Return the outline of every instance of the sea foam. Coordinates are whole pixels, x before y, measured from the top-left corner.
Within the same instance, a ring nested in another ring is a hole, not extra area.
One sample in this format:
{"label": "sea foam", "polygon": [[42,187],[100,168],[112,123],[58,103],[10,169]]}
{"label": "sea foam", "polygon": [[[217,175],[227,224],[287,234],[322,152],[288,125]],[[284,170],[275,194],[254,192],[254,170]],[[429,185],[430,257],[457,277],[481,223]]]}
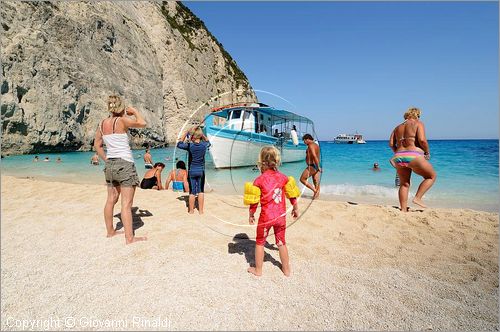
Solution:
{"label": "sea foam", "polygon": [[360,196],[367,196],[388,198],[392,198],[397,197],[398,193],[398,188],[393,188],[375,185],[364,185],[342,184],[336,185],[325,185],[321,186],[321,193],[324,194],[355,197]]}

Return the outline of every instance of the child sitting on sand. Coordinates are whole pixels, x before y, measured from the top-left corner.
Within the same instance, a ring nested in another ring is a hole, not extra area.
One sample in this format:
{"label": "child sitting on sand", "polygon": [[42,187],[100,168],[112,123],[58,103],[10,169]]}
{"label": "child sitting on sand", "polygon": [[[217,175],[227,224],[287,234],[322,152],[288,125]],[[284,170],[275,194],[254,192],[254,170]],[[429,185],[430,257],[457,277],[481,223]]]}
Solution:
{"label": "child sitting on sand", "polygon": [[248,181],[245,185],[244,205],[250,205],[249,212],[249,223],[253,225],[255,221],[254,215],[260,201],[261,206],[261,211],[258,222],[257,229],[255,255],[255,267],[250,267],[247,271],[257,276],[261,276],[264,257],[264,246],[270,229],[273,228],[275,237],[276,245],[278,246],[280,259],[282,264],[282,270],[285,276],[290,276],[289,258],[285,240],[286,220],[286,210],[285,193],[293,206],[292,215],[295,219],[299,216],[297,198],[301,195],[293,177],[288,177],[277,170],[280,163],[280,152],[274,147],[269,146],[261,148],[258,164],[262,174],[254,180],[253,185]]}

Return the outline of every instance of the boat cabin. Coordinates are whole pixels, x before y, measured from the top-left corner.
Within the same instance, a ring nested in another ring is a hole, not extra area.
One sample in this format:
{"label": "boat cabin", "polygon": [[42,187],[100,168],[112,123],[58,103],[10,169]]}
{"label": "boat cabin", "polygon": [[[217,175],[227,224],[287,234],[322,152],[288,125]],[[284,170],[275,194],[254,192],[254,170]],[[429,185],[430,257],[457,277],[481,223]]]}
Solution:
{"label": "boat cabin", "polygon": [[231,105],[215,109],[205,120],[204,131],[211,143],[210,152],[215,168],[228,168],[244,166],[254,166],[262,147],[267,146],[274,146],[280,150],[282,163],[304,160],[304,154],[307,147],[300,139],[304,133],[310,133],[314,136],[314,130],[312,121],[304,117],[288,111],[276,109],[264,104],[249,103],[245,104]]}
{"label": "boat cabin", "polygon": [[312,128],[312,123],[309,119],[287,111],[275,109],[264,104],[257,104],[253,103],[248,105],[216,109],[208,118],[206,122],[208,126],[214,126],[233,131],[249,133],[278,138],[290,138],[290,132],[294,127],[299,138]]}

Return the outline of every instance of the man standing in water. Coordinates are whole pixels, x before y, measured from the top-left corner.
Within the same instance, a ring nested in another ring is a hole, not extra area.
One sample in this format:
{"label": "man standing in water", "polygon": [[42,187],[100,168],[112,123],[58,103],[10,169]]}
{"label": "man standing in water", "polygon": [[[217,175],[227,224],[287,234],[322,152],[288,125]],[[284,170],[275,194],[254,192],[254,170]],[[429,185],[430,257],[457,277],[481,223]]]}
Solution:
{"label": "man standing in water", "polygon": [[150,153],[150,149],[148,148],[146,148],[146,151],[143,157],[144,162],[145,164],[145,168],[148,169],[152,169],[153,167],[152,155]]}
{"label": "man standing in water", "polygon": [[[314,138],[309,134],[305,134],[303,137],[303,141],[307,146],[306,155],[306,159],[307,167],[303,172],[300,179],[301,183],[314,192],[313,199],[318,198],[320,193],[320,174],[322,171],[320,167],[320,150],[319,145],[315,143]],[[308,182],[309,177],[312,177],[314,186]]]}

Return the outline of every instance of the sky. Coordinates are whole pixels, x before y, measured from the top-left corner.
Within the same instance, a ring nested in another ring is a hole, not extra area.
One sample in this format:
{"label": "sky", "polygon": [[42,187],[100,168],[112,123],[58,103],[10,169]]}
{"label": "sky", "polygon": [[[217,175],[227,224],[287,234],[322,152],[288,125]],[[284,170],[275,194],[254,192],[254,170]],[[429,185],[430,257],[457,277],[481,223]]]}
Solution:
{"label": "sky", "polygon": [[499,129],[498,2],[183,2],[197,15],[235,60],[256,90],[260,102],[299,113],[314,120],[316,132],[321,140],[333,139],[337,134],[360,132],[367,140],[387,139],[393,128],[403,120],[403,114],[409,106],[420,107],[428,139],[477,138],[498,138]]}

